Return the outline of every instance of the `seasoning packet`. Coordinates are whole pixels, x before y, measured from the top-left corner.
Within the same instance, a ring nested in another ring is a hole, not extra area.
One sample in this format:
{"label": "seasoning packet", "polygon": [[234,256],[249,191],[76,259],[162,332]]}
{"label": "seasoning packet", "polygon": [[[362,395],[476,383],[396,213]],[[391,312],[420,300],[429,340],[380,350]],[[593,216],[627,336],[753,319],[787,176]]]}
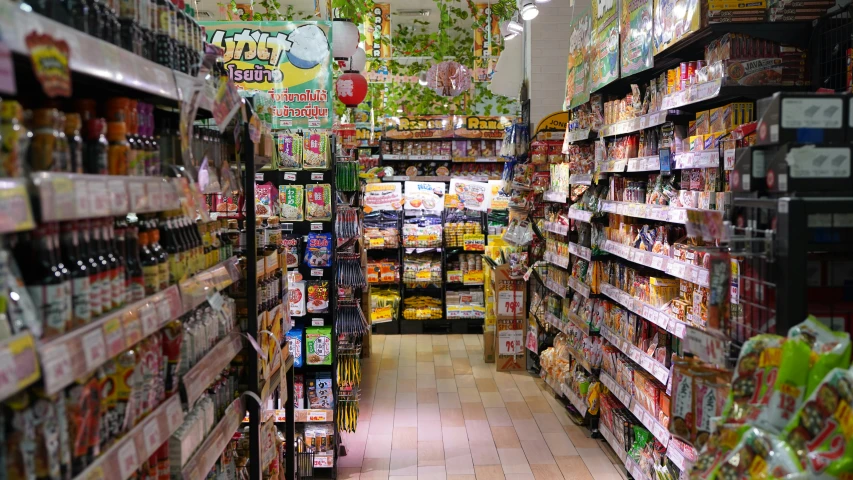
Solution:
{"label": "seasoning packet", "polygon": [[328,132],[311,131],[305,138],[303,164],[304,170],[326,170],[329,168],[328,153]]}
{"label": "seasoning packet", "polygon": [[853,422],[853,411],[850,406],[853,401],[853,372],[839,368],[831,371],[808,398],[785,429],[782,436],[795,451],[801,465],[806,466],[810,473],[809,478],[847,478],[853,473],[853,453],[845,439],[850,439]]}
{"label": "seasoning packet", "polygon": [[331,327],[311,327],[306,329],[306,356],[308,365],[332,365]]}
{"label": "seasoning packet", "polygon": [[280,217],[282,221],[304,221],[303,209],[304,191],[304,186],[300,185],[288,185],[279,185],[279,197]]}
{"label": "seasoning packet", "polygon": [[332,218],[331,193],[331,186],[328,184],[315,184],[306,186],[305,196],[306,210],[306,221],[330,221]]}
{"label": "seasoning packet", "polygon": [[329,280],[317,280],[315,281],[307,281],[307,309],[308,313],[327,313],[329,310]]}
{"label": "seasoning packet", "polygon": [[332,258],[332,237],[331,233],[309,233],[305,257],[306,264],[311,267],[330,267]]}
{"label": "seasoning packet", "polygon": [[290,303],[289,308],[291,317],[300,317],[305,315],[306,311],[306,307],[305,292],[306,288],[304,280],[290,283],[289,292]]}
{"label": "seasoning packet", "polygon": [[782,358],[782,348],[786,339],[780,336],[767,334],[759,334],[746,341],[742,347],[732,379],[732,386],[727,403],[724,415],[729,423],[740,424],[746,423],[756,420],[769,399],[776,382],[777,375]]}
{"label": "seasoning packet", "polygon": [[286,337],[290,354],[294,360],[293,367],[303,367],[303,352],[302,348],[303,342],[303,332],[301,328],[293,328],[287,332]]}
{"label": "seasoning packet", "polygon": [[269,217],[272,213],[272,209],[273,185],[268,183],[269,184],[255,184],[255,211],[257,216],[264,218]]}
{"label": "seasoning packet", "polygon": [[299,246],[301,242],[301,236],[297,235],[282,235],[280,243],[284,250],[282,254],[283,258],[281,263],[287,268],[296,268],[299,264]]}
{"label": "seasoning packet", "polygon": [[281,170],[301,170],[303,161],[303,136],[297,133],[283,132],[276,137],[277,145],[281,158],[279,168]]}

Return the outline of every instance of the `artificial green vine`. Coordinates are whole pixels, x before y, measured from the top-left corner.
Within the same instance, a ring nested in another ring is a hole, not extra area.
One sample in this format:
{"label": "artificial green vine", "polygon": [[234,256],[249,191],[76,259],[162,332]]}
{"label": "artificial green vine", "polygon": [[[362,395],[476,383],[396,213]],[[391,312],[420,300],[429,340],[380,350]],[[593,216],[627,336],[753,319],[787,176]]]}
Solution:
{"label": "artificial green vine", "polygon": [[[280,12],[281,4],[278,0],[260,0],[257,4],[252,0],[250,0],[252,14],[239,10],[237,0],[231,0],[226,11],[228,21],[240,20],[245,21],[294,21],[298,17],[303,20],[314,19],[314,13],[308,14],[295,11],[293,5],[287,5],[283,14]],[[264,13],[255,11],[256,6],[264,7]],[[220,3],[219,7],[225,6]]]}

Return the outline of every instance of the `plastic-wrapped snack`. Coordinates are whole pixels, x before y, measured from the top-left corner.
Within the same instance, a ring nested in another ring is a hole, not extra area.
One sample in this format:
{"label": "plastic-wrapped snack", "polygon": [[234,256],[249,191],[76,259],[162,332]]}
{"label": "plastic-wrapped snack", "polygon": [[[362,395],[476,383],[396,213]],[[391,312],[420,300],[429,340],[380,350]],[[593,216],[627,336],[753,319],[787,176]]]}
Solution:
{"label": "plastic-wrapped snack", "polygon": [[740,434],[738,441],[732,449],[704,475],[698,476],[700,478],[727,480],[778,479],[788,479],[801,478],[802,471],[794,451],[783,441],[771,434],[757,428],[747,428],[739,432]]}
{"label": "plastic-wrapped snack", "polygon": [[303,136],[297,133],[285,132],[281,132],[276,138],[277,145],[281,159],[279,166],[279,170],[301,170],[303,161]]}
{"label": "plastic-wrapped snack", "polygon": [[327,267],[331,266],[333,252],[332,245],[332,237],[331,233],[309,233],[305,257],[306,264],[311,267]]}
{"label": "plastic-wrapped snack", "polygon": [[324,131],[311,131],[305,139],[303,158],[303,168],[306,170],[327,170],[329,167],[328,152],[328,133]]}
{"label": "plastic-wrapped snack", "polygon": [[810,315],[805,321],[791,328],[788,333],[789,338],[803,338],[809,345],[812,352],[812,359],[805,396],[809,396],[833,368],[849,368],[851,358],[851,346],[849,334],[844,332],[831,331],[814,317]]}
{"label": "plastic-wrapped snack", "polygon": [[796,413],[793,420],[786,427],[782,435],[795,451],[801,463],[810,473],[809,478],[823,479],[848,478],[853,474],[853,452],[850,447],[851,429],[853,425],[853,411],[850,406],[853,401],[853,372],[841,369],[834,369],[827,375]]}
{"label": "plastic-wrapped snack", "polygon": [[782,348],[786,339],[777,335],[761,334],[753,337],[743,344],[732,379],[732,387],[726,407],[725,417],[729,423],[740,424],[756,420],[769,399],[775,384],[782,359]]}
{"label": "plastic-wrapped snack", "polygon": [[280,217],[283,222],[304,221],[303,205],[304,199],[304,186],[300,185],[292,185],[288,184],[279,186],[279,199]]}
{"label": "plastic-wrapped snack", "polygon": [[305,201],[306,208],[305,219],[308,221],[330,221],[332,218],[332,210],[331,187],[329,184],[311,184],[306,186]]}

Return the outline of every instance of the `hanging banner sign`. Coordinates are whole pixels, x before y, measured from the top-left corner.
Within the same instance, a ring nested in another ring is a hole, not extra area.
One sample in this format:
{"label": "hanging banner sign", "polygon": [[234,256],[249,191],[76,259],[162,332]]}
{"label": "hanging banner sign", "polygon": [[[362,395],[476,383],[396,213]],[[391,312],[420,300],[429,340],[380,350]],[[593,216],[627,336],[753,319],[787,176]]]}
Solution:
{"label": "hanging banner sign", "polygon": [[454,135],[452,118],[448,116],[438,115],[433,115],[429,116],[405,117],[386,117],[384,137],[388,139],[408,139],[431,138],[449,138]]}
{"label": "hanging banner sign", "polygon": [[592,24],[591,15],[587,13],[574,18],[571,27],[568,63],[566,85],[566,94],[563,109],[568,110],[589,101],[589,52]]}
{"label": "hanging banner sign", "polygon": [[488,3],[474,3],[472,13],[476,23],[481,21],[487,25],[479,25],[474,32],[474,55],[475,59],[474,72],[474,81],[489,81],[495,69],[502,47],[501,43],[502,37],[500,30],[500,19],[493,13]]}
{"label": "hanging banner sign", "polygon": [[621,77],[625,77],[650,68],[654,65],[652,50],[652,30],[653,0],[623,0],[620,13],[621,19],[620,47],[621,65]]}
{"label": "hanging banner sign", "polygon": [[505,128],[513,123],[515,117],[507,116],[465,116],[457,115],[453,117],[454,121],[453,137],[463,138],[503,139]]}
{"label": "hanging banner sign", "polygon": [[200,22],[206,29],[209,42],[224,49],[224,60],[227,74],[241,90],[268,92],[273,102],[271,108],[273,128],[303,127],[308,128],[332,128],[333,119],[332,70],[331,46],[332,42],[331,21],[279,22],[215,22]]}
{"label": "hanging banner sign", "polygon": [[377,58],[391,58],[391,18],[390,4],[386,3],[375,3],[368,22],[365,25],[364,31],[365,37],[365,52],[368,57]]}
{"label": "hanging banner sign", "polygon": [[610,83],[619,78],[620,57],[619,52],[619,34],[620,24],[619,9],[620,3],[615,0],[604,0],[596,3],[596,9],[594,13],[593,28],[590,51],[591,70],[590,75],[590,91],[594,91]]}

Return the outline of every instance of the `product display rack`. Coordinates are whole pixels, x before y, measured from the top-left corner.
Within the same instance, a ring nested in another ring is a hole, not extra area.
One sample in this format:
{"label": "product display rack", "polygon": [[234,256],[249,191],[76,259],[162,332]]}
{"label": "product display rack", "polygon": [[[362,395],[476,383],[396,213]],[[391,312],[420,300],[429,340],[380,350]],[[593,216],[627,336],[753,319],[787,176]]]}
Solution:
{"label": "product display rack", "polygon": [[[366,244],[364,249],[367,260],[376,259],[386,259],[393,258],[397,263],[399,281],[388,282],[368,283],[367,294],[366,309],[365,313],[371,316],[371,323],[372,331],[378,334],[400,334],[400,326],[403,321],[402,314],[402,293],[403,285],[402,278],[403,252],[401,234],[402,236],[402,213],[397,218],[397,247],[377,247],[371,247]],[[370,301],[370,291],[374,288],[385,288],[396,289],[400,297],[400,307],[395,315],[393,316],[391,321],[376,323],[372,322],[372,309]]]}

